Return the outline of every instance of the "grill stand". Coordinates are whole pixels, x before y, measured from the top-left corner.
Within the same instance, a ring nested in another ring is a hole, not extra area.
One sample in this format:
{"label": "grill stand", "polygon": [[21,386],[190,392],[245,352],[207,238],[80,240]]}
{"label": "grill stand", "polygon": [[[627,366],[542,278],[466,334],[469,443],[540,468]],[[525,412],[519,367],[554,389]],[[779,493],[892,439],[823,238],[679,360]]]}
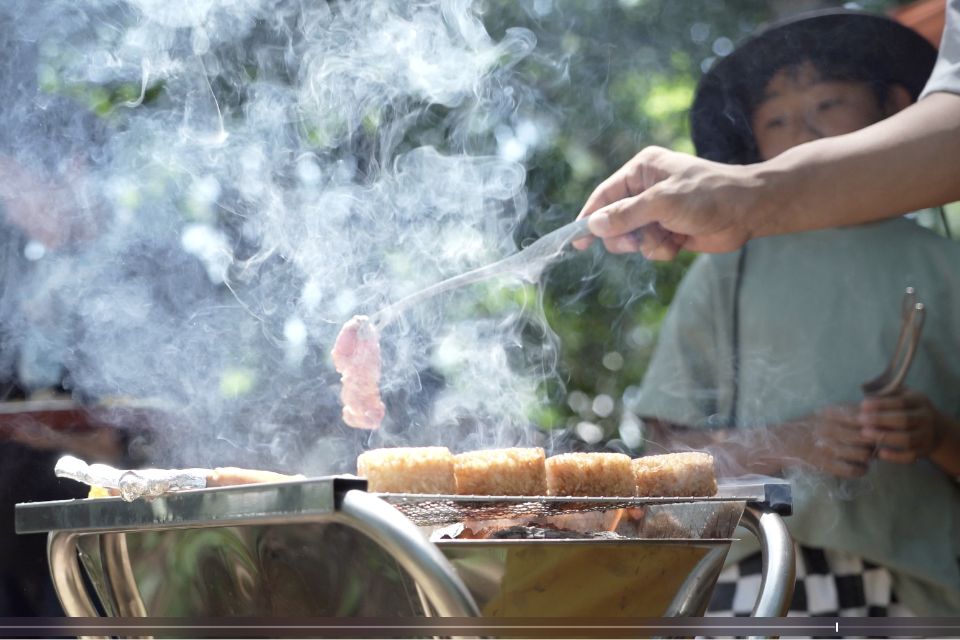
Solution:
{"label": "grill stand", "polygon": [[[382,500],[364,491],[350,490],[343,495],[337,513],[324,517],[310,518],[314,522],[337,522],[353,528],[370,538],[387,550],[414,579],[432,609],[445,617],[478,617],[480,613],[471,595],[441,552],[423,537],[419,530],[408,520]],[[48,556],[53,583],[64,610],[70,617],[98,617],[97,610],[84,584],[75,543],[76,533],[68,531],[52,531],[48,539]],[[124,533],[118,532],[104,536],[101,546],[104,564],[120,617],[141,617],[147,615],[131,572]]]}
{"label": "grill stand", "polygon": [[796,568],[794,545],[785,524],[778,514],[748,506],[741,520],[742,525],[757,537],[761,544],[762,566],[762,576],[758,598],[752,612],[753,617],[782,617],[787,615],[794,589]]}
{"label": "grill stand", "polygon": [[[479,617],[480,612],[473,597],[443,553],[408,519],[387,502],[356,487],[355,483],[333,488],[330,503],[299,512],[295,520],[281,513],[215,517],[201,523],[187,518],[164,526],[178,528],[228,526],[233,524],[303,522],[342,524],[362,533],[386,550],[414,579],[427,611],[443,617]],[[24,514],[21,532],[49,531],[48,552],[53,583],[66,613],[70,616],[95,617],[100,615],[85,585],[79,562],[77,537],[94,529],[102,535],[99,550],[102,557],[106,583],[110,586],[117,616],[142,617],[146,612],[134,579],[126,543],[126,532],[159,528],[159,523],[134,519],[113,525],[79,526],[66,519],[56,523],[47,522],[43,528]],[[778,617],[786,615],[792,595],[795,576],[795,560],[792,540],[779,514],[784,508],[775,501],[749,501],[740,522],[761,544],[763,564],[760,592],[752,613],[756,617]],[[714,549],[696,565],[665,615],[693,615],[693,603],[712,589],[726,553]],[[34,514],[44,515],[59,514],[54,510],[44,510],[48,503],[21,507],[38,507]],[[113,509],[110,505],[94,504],[96,508]]]}

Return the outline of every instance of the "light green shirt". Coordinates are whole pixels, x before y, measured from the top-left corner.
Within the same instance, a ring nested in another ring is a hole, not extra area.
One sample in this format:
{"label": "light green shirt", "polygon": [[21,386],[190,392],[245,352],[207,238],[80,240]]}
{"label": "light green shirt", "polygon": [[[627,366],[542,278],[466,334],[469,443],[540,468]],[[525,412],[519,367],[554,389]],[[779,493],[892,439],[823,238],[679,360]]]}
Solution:
{"label": "light green shirt", "polygon": [[[896,342],[901,318],[901,300],[905,286],[913,286],[928,309],[923,337],[906,385],[925,393],[943,413],[960,417],[960,246],[902,218],[868,225],[759,239],[749,242],[741,284],[739,315],[740,386],[736,404],[738,428],[761,428],[807,415],[825,406],[858,403],[862,398],[860,384],[884,370]],[[898,596],[918,614],[960,614],[960,486],[932,463],[926,460],[909,465],[874,461],[865,477],[848,481],[811,473],[791,473],[795,510],[786,521],[796,541],[807,546],[844,550],[890,568],[897,583]],[[732,323],[737,254],[698,257],[681,284],[667,316],[635,410],[638,415],[696,427],[722,427],[729,424],[733,400]],[[733,562],[757,547],[741,543],[730,553]]]}

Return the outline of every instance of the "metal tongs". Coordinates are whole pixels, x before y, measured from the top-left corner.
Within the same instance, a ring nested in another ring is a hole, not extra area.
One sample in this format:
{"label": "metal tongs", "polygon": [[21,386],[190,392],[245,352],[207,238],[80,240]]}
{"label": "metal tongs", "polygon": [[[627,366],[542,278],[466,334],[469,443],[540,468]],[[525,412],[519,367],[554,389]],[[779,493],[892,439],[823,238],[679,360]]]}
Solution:
{"label": "metal tongs", "polygon": [[548,264],[562,257],[572,242],[590,235],[587,218],[582,218],[559,228],[541,237],[525,248],[514,254],[496,262],[444,280],[392,303],[370,316],[369,321],[378,332],[396,319],[405,310],[430,298],[447,291],[485,280],[509,274],[520,275],[530,280],[536,279]]}
{"label": "metal tongs", "polygon": [[886,369],[879,375],[863,384],[862,389],[865,395],[872,396],[884,396],[891,395],[900,390],[914,358],[920,340],[926,312],[925,305],[917,300],[917,295],[913,287],[908,287],[905,291],[902,304],[902,319],[900,332],[895,349]]}

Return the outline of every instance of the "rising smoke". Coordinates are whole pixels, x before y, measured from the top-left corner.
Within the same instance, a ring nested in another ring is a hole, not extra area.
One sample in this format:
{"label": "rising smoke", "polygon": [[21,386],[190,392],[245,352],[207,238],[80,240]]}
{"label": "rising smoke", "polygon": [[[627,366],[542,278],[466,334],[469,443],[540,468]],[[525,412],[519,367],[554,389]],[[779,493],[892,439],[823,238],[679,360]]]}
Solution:
{"label": "rising smoke", "polygon": [[463,313],[501,286],[517,292],[515,281],[453,294],[413,310],[384,332],[384,389],[389,415],[382,431],[370,435],[346,428],[339,419],[338,381],[327,360],[332,341],[343,322],[443,278],[516,251],[512,233],[527,212],[523,166],[497,152],[495,139],[529,93],[513,69],[536,46],[532,32],[513,28],[497,41],[487,33],[472,3],[463,0],[330,2],[315,0],[78,0],[38,3],[27,0],[6,4],[2,37],[6,65],[0,147],[4,165],[7,224],[0,366],[34,388],[55,383],[63,374],[66,389],[79,399],[148,398],[166,408],[156,422],[153,464],[252,464],[318,473],[349,470],[360,447],[433,442],[462,448],[532,442],[527,414],[543,378],[554,375],[555,355],[548,332],[535,347],[541,362],[518,368],[515,352],[525,346],[514,316],[536,310],[536,304],[486,305],[486,314]]}

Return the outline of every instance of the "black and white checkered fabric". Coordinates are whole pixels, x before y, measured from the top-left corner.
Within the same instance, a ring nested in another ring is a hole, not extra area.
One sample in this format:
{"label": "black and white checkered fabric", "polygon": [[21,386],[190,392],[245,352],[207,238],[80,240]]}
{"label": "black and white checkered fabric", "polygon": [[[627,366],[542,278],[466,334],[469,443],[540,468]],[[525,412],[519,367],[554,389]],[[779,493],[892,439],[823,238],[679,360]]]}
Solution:
{"label": "black and white checkered fabric", "polygon": [[[883,617],[888,616],[909,617],[914,615],[896,599],[890,572],[857,556],[839,551],[805,547],[797,545],[796,549],[797,571],[795,590],[788,615],[792,617]],[[756,601],[761,579],[762,557],[757,553],[724,570],[719,579],[706,615],[711,616],[749,616]]]}

